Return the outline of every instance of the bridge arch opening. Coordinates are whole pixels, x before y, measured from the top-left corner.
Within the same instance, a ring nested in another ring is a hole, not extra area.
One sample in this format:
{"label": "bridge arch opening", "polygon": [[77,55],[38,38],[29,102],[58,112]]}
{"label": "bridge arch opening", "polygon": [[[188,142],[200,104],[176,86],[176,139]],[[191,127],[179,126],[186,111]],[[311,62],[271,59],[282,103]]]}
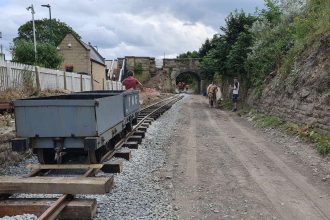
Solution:
{"label": "bridge arch opening", "polygon": [[199,94],[201,90],[201,79],[197,72],[187,71],[186,72],[182,72],[176,76],[175,80],[176,82],[177,89],[180,93],[180,91],[185,91],[189,93],[192,93]]}

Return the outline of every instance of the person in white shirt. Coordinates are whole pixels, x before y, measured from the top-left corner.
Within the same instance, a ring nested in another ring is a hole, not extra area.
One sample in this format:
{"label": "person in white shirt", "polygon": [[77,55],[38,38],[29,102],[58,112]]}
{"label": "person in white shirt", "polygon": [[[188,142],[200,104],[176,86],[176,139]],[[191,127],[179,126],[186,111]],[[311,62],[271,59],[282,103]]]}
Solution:
{"label": "person in white shirt", "polygon": [[239,97],[239,93],[240,85],[237,79],[238,78],[234,78],[233,94],[233,97],[232,98],[234,106],[233,111],[237,111],[237,102]]}

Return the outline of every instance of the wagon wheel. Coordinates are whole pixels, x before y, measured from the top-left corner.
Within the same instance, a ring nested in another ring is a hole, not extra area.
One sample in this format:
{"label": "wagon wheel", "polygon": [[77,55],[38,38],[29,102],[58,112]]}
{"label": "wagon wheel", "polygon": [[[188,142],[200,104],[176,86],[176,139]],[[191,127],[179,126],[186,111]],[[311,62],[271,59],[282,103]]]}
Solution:
{"label": "wagon wheel", "polygon": [[106,150],[106,146],[102,146],[102,147],[96,150],[89,150],[88,153],[88,162],[91,164],[95,164],[100,162],[102,157],[104,154]]}
{"label": "wagon wheel", "polygon": [[37,149],[37,155],[39,163],[44,164],[52,164],[56,163],[55,158],[55,153],[53,149],[49,149],[39,148],[41,149]]}
{"label": "wagon wheel", "polygon": [[96,164],[98,162],[97,159],[97,154],[95,150],[89,150],[88,153],[88,160],[90,164]]}
{"label": "wagon wheel", "polygon": [[127,133],[132,131],[133,127],[133,124],[131,120],[130,122],[126,124],[126,128],[125,129]]}
{"label": "wagon wheel", "polygon": [[132,124],[135,125],[139,122],[138,121],[137,117],[132,120]]}

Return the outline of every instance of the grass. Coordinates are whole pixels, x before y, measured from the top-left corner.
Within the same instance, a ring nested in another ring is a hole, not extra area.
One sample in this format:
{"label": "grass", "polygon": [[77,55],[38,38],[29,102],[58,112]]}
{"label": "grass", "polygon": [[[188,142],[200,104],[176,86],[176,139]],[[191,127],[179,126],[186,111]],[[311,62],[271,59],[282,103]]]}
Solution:
{"label": "grass", "polygon": [[298,136],[302,140],[311,143],[313,143],[318,153],[324,157],[330,153],[330,136],[320,133],[313,128],[307,125],[299,124],[291,122],[287,122],[278,117],[256,112],[252,110],[250,113],[252,115],[253,119],[259,126],[264,127],[269,127],[278,129],[285,132],[289,134]]}
{"label": "grass", "polygon": [[226,100],[224,100],[222,105],[225,110],[232,110],[233,109],[233,105],[232,101],[228,100],[224,99]]}

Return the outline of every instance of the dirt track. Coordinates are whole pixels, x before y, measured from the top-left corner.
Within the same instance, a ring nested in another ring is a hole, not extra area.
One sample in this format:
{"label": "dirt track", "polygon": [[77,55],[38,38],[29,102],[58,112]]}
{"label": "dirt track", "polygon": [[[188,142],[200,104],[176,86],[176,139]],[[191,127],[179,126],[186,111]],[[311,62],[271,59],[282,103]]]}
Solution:
{"label": "dirt track", "polygon": [[[173,138],[172,144],[168,148],[168,160],[167,164],[171,166],[173,187],[172,192],[175,209],[180,219],[330,219],[330,179],[323,181],[310,172],[312,168],[306,165],[306,161],[298,160],[296,155],[289,154],[282,146],[271,141],[266,135],[254,128],[245,120],[232,113],[208,108],[206,98],[199,96],[190,96],[184,100],[185,104],[182,108],[182,117],[179,122],[180,126]],[[330,170],[324,170],[329,174]]]}

